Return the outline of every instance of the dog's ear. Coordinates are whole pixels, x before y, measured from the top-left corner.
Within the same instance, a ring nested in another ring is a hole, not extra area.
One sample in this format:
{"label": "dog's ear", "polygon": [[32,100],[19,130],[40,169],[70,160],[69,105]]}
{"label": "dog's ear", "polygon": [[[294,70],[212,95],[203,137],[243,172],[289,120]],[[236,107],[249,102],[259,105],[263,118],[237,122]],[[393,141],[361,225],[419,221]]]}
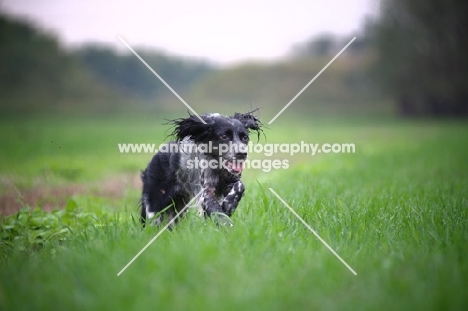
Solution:
{"label": "dog's ear", "polygon": [[247,113],[235,113],[233,117],[235,119],[239,120],[244,126],[246,128],[249,130],[253,130],[257,132],[257,135],[259,139],[260,133],[261,132],[263,132],[262,129],[263,124],[261,122],[253,113],[257,111],[255,110]]}
{"label": "dog's ear", "polygon": [[176,119],[169,122],[174,125],[174,129],[171,135],[178,141],[183,139],[188,136],[196,143],[205,142],[209,140],[211,136],[213,131],[212,124],[208,123],[206,119],[203,115],[202,118],[206,123],[203,123],[197,115],[191,115],[187,118]]}

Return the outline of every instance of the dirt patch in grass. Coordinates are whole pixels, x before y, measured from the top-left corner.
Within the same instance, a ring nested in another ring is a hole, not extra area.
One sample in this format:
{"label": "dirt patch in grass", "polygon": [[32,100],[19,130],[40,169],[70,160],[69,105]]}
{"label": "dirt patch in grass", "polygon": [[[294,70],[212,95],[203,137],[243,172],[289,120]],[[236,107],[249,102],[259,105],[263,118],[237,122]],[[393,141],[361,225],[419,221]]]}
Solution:
{"label": "dirt patch in grass", "polygon": [[127,192],[132,190],[141,189],[141,183],[139,175],[135,174],[122,175],[114,176],[98,182],[83,184],[77,183],[54,187],[40,184],[31,188],[24,189],[20,189],[11,182],[6,181],[2,181],[2,185],[3,190],[0,196],[0,214],[7,215],[14,214],[24,207],[29,207],[34,208],[39,206],[42,210],[49,211],[59,208],[63,208],[68,200],[74,196],[81,195],[88,195],[99,196],[116,199],[122,198]]}

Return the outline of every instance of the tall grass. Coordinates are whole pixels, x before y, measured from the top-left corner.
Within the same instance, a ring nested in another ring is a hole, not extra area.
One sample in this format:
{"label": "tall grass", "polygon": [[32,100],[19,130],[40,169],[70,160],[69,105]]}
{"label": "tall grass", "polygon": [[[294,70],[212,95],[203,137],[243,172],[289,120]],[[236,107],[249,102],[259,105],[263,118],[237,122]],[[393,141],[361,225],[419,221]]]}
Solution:
{"label": "tall grass", "polygon": [[[84,194],[71,197],[65,209],[51,214],[40,211],[25,211],[1,220],[0,308],[6,310],[160,309],[183,310],[309,310],[320,309],[343,310],[462,310],[468,303],[465,293],[468,283],[468,148],[468,125],[455,122],[399,122],[363,120],[316,121],[295,120],[293,124],[283,120],[266,132],[269,142],[289,141],[326,142],[347,141],[356,143],[356,153],[291,157],[291,169],[266,172],[253,170],[245,172],[246,194],[234,216],[232,228],[218,227],[210,220],[199,219],[192,210],[174,230],[165,232],[126,270],[117,278],[118,273],[157,232],[158,228],[151,227],[143,229],[136,223],[138,190],[126,192],[120,201]],[[88,120],[82,132],[85,136],[94,133],[91,139],[72,133],[81,126],[78,120],[63,123],[59,120],[52,120],[40,130],[43,144],[52,137],[73,147],[63,159],[73,157],[74,163],[81,163],[82,175],[73,182],[103,178],[129,169],[132,164],[142,168],[151,155],[122,155],[113,150],[112,144],[121,139],[151,139],[152,121],[127,120],[123,123],[113,120]],[[32,157],[30,166],[16,166],[29,156],[17,150],[4,158],[2,173],[16,181],[23,172],[30,178],[37,178],[41,167],[54,164],[56,159],[62,159],[59,151],[40,151],[38,157],[44,161]],[[271,187],[359,274],[354,275],[315,238],[281,202],[267,190]],[[65,178],[53,175],[56,184],[70,182]],[[154,136],[163,136],[160,130]]]}

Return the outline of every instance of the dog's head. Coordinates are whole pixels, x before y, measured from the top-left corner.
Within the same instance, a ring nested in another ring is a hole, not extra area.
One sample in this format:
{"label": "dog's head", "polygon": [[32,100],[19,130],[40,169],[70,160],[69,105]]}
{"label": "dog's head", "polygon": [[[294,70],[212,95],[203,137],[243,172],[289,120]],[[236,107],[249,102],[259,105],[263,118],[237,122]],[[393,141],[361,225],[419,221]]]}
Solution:
{"label": "dog's head", "polygon": [[190,117],[173,120],[174,127],[173,136],[179,141],[185,139],[189,139],[197,145],[203,145],[206,151],[205,154],[216,159],[222,158],[223,163],[223,167],[232,173],[239,174],[243,171],[243,162],[247,157],[247,145],[249,141],[249,135],[251,131],[255,131],[259,137],[261,130],[262,124],[258,118],[251,112],[246,113],[235,113],[234,116],[223,116],[217,113],[211,114],[206,114],[201,116],[202,121],[195,115],[188,115]]}

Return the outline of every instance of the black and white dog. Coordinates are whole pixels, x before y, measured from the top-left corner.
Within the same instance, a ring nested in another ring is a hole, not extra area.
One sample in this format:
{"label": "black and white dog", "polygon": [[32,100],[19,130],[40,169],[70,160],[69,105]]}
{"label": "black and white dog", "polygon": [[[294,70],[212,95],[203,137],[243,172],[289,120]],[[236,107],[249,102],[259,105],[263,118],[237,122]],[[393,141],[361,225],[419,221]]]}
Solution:
{"label": "black and white dog", "polygon": [[231,117],[214,114],[206,114],[201,116],[191,115],[187,118],[177,119],[169,122],[175,127],[172,135],[176,140],[168,143],[156,154],[141,175],[143,186],[141,201],[141,220],[144,225],[148,220],[157,225],[161,224],[165,218],[169,221],[192,199],[198,195],[196,202],[201,213],[206,216],[218,214],[230,216],[236,208],[244,193],[244,186],[240,179],[247,155],[247,146],[250,130],[256,131],[259,137],[262,124],[252,112],[246,113],[236,113]]}

